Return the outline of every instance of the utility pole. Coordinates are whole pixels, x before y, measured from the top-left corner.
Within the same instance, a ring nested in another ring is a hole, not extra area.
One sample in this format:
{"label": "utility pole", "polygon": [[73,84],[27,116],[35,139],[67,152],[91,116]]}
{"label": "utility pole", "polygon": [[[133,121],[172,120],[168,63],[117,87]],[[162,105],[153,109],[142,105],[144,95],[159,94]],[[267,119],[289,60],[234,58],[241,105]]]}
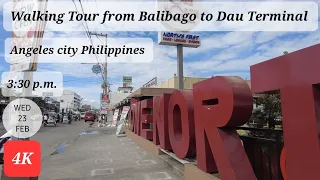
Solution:
{"label": "utility pole", "polygon": [[179,45],[181,44],[177,45],[177,65],[178,81],[178,88],[179,90],[183,90],[184,89],[184,85],[183,68],[183,45]]}
{"label": "utility pole", "polygon": [[[105,54],[105,62],[103,64],[103,69],[102,67],[103,71],[103,78],[104,82],[103,83],[103,95],[109,95],[109,88],[107,80],[107,70],[108,66],[107,61],[107,54]],[[107,42],[108,34],[104,34],[100,33],[101,34],[89,32],[90,35],[94,35],[98,37],[99,36],[105,37],[105,45],[107,45]],[[103,122],[103,124],[106,124],[107,120],[107,114],[105,114]],[[109,99],[109,96],[108,97]]]}

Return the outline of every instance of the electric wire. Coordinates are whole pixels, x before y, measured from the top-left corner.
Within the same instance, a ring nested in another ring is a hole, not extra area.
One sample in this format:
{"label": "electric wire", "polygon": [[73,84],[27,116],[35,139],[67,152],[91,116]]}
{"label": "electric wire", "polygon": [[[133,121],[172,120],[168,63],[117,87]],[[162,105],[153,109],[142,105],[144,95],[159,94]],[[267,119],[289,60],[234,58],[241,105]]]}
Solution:
{"label": "electric wire", "polygon": [[[84,28],[86,34],[89,39],[90,42],[92,46],[94,46],[90,32],[89,28],[86,22],[83,21],[82,20],[82,24]],[[102,68],[100,60],[99,56],[98,56],[95,54],[97,60],[98,66],[99,64],[102,70],[103,68],[103,66]],[[74,0],[72,0],[74,4],[75,8],[78,13],[80,13]],[[81,0],[79,0],[80,4],[82,8],[83,14],[84,14],[83,6],[82,5]],[[101,72],[102,79],[104,80],[103,74]],[[86,23],[86,26],[85,24]]]}

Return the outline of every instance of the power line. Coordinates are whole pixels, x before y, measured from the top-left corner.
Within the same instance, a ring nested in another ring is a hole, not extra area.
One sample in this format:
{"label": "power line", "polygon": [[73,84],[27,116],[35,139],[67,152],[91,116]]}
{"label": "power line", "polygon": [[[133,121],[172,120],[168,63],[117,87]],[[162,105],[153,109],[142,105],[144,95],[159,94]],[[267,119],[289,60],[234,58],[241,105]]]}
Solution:
{"label": "power line", "polygon": [[[89,32],[89,28],[87,24],[87,22],[81,21],[84,28],[86,34],[89,39],[90,42],[92,46],[94,46],[91,36]],[[101,64],[99,56],[96,54],[95,54],[97,61],[98,65],[102,66],[101,65]],[[80,13],[74,0],[72,0],[74,4],[75,8],[78,13]],[[82,5],[81,0],[79,0],[83,13],[84,15],[84,10]],[[103,80],[104,80],[104,76],[101,74]]]}
{"label": "power line", "polygon": [[[86,24],[87,30],[86,29],[87,35],[90,41],[92,46],[94,46],[94,44],[92,40],[92,38],[89,27],[86,21],[84,23]],[[96,56],[99,66],[100,64],[101,69],[103,70],[104,68],[101,64],[99,56],[96,54],[94,55]],[[83,13],[85,14],[83,6],[81,2],[81,0],[79,0],[80,5]],[[103,81],[106,80],[103,78],[105,78],[102,73],[101,74]]]}
{"label": "power line", "polygon": [[88,78],[84,78],[74,79],[62,81],[65,82],[72,82],[84,80],[88,80],[88,79],[92,80],[92,77]]}

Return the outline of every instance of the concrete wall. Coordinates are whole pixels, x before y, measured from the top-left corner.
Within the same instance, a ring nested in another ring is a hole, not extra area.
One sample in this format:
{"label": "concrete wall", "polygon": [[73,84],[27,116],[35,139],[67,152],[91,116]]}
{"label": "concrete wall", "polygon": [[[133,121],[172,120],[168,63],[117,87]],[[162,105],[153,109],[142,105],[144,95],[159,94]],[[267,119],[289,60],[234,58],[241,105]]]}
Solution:
{"label": "concrete wall", "polygon": [[156,88],[177,88],[175,86],[176,82],[175,84],[175,79],[173,78],[171,78],[163,82],[156,86]]}
{"label": "concrete wall", "polygon": [[[173,77],[163,82],[156,86],[156,88],[178,88],[178,79],[177,77]],[[191,77],[184,77],[184,89],[193,89],[193,84],[194,84],[201,81],[208,79],[208,78]],[[250,80],[245,80],[248,84],[251,89],[251,84]]]}
{"label": "concrete wall", "polygon": [[[155,88],[178,88],[178,79],[177,77],[173,77],[169,79],[168,80],[163,82],[156,86],[158,87]],[[207,78],[188,77],[184,77],[184,89],[192,89],[193,84],[201,81],[207,79]]]}

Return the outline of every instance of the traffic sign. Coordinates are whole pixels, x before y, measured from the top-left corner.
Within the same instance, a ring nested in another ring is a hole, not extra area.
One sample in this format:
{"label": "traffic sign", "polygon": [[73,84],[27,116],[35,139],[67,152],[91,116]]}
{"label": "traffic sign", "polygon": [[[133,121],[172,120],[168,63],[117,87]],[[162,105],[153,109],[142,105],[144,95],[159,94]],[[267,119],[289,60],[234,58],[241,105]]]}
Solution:
{"label": "traffic sign", "polygon": [[[43,36],[46,22],[24,21],[12,21],[12,40],[11,45],[12,47],[16,46],[17,48],[21,47],[25,48],[38,47],[40,43],[40,41]],[[38,55],[34,54],[27,58],[24,54],[19,55],[15,54],[16,55],[10,56],[10,71],[36,71],[36,66]],[[46,10],[47,4],[47,0],[43,1],[35,0],[32,1],[28,0],[13,0],[13,11],[20,12],[24,11],[26,13],[31,13],[34,11],[40,11],[42,12]]]}
{"label": "traffic sign", "polygon": [[101,66],[99,65],[93,65],[92,70],[93,73],[96,74],[102,73],[101,72]]}
{"label": "traffic sign", "polygon": [[102,102],[101,104],[101,108],[104,109],[106,109],[108,106],[107,102]]}

